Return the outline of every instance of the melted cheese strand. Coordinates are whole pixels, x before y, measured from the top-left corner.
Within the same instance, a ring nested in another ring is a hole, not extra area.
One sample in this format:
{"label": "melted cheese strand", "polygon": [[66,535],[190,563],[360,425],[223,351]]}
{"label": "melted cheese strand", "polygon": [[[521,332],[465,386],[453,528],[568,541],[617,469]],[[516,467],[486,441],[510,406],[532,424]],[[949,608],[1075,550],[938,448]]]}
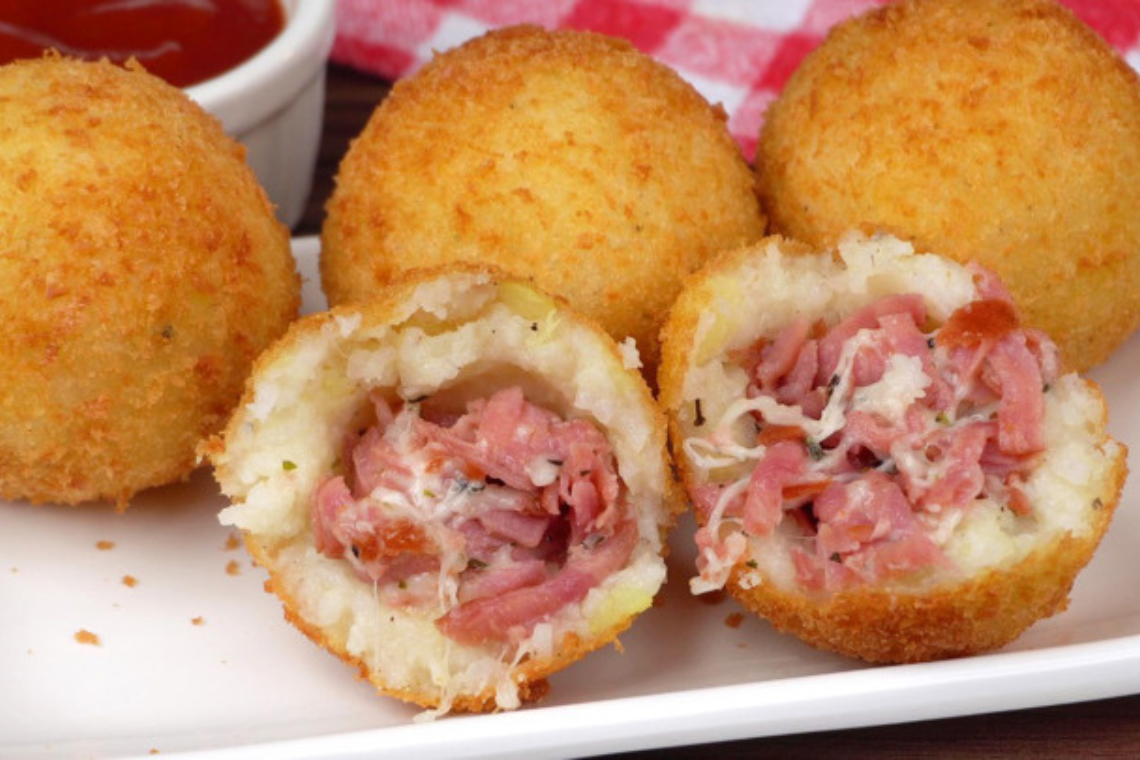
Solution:
{"label": "melted cheese strand", "polygon": [[[745,554],[747,544],[742,533],[740,521],[735,518],[725,518],[724,513],[730,503],[739,495],[747,490],[750,476],[745,475],[723,489],[704,528],[713,538],[716,543],[701,550],[700,554],[703,561],[703,567],[699,576],[690,579],[690,592],[695,595],[723,588],[734,565]],[[730,534],[722,540],[721,531],[725,525],[733,526]],[[716,544],[723,544],[724,548],[723,557],[716,552]]]}
{"label": "melted cheese strand", "polygon": [[748,459],[761,459],[766,452],[766,447],[762,445],[750,448],[732,442],[724,443],[715,442],[711,439],[693,437],[685,440],[682,444],[683,450],[690,460],[704,471],[708,471],[737,464]]}

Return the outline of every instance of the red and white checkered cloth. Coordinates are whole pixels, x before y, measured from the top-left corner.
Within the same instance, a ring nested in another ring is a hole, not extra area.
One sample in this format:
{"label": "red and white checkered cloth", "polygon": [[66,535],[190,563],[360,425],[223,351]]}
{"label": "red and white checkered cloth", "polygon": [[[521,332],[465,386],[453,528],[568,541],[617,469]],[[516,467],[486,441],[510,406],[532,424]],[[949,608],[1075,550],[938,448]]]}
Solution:
{"label": "red and white checkered cloth", "polygon": [[[805,54],[819,43],[833,24],[887,0],[544,0],[337,0],[337,34],[332,59],[393,81],[414,72],[434,55],[496,27],[527,22],[551,28],[570,28],[595,31],[627,39],[644,52],[677,71],[711,102],[721,104],[729,115],[728,128],[751,160],[764,112]],[[1133,67],[1140,69],[1140,0],[1061,0],[1122,53]]]}

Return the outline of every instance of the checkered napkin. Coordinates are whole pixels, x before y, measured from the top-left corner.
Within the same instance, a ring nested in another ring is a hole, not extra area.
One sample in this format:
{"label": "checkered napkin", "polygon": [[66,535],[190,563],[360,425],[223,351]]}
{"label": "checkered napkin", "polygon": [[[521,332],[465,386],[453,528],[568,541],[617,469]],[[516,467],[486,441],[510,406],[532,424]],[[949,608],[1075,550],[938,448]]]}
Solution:
{"label": "checkered napkin", "polygon": [[[729,114],[728,128],[750,160],[765,110],[804,55],[819,43],[833,24],[888,0],[337,0],[337,36],[331,59],[392,80],[409,75],[429,60],[434,51],[443,51],[496,27],[527,22],[551,28],[571,28],[595,31],[627,39],[644,52],[677,71],[711,102],[721,104]],[[1120,51],[1134,67],[1140,69],[1140,0],[1061,0]]]}

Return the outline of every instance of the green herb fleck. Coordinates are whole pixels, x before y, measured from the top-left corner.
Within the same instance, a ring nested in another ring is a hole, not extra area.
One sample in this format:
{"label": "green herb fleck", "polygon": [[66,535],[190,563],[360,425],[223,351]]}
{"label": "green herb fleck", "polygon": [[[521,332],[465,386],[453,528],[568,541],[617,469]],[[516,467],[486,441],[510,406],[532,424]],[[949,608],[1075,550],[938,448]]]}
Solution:
{"label": "green herb fleck", "polygon": [[697,398],[694,403],[695,409],[695,416],[694,423],[696,427],[700,427],[704,425],[706,421],[702,411],[701,399]]}
{"label": "green herb fleck", "polygon": [[819,442],[808,436],[805,440],[805,445],[810,456],[815,461],[820,461],[827,454]]}
{"label": "green herb fleck", "polygon": [[282,465],[282,469],[286,472],[296,470],[297,466],[293,461],[289,460],[283,460]]}
{"label": "green herb fleck", "polygon": [[758,569],[758,562],[754,559],[749,559],[746,563],[747,566],[752,569]]}
{"label": "green herb fleck", "polygon": [[829,560],[836,563],[839,563],[843,560],[838,552],[835,552],[830,555]]}
{"label": "green herb fleck", "polygon": [[471,480],[459,474],[453,482],[455,490],[460,493],[465,492],[477,492],[482,491],[486,488],[486,484],[479,480]]}

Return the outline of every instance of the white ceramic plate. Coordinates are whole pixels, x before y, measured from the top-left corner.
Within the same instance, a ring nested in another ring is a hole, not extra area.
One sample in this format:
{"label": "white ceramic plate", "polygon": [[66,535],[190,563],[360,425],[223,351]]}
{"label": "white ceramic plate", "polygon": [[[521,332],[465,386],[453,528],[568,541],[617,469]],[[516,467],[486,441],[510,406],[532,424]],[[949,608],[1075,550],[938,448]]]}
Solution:
{"label": "white ceramic plate", "polygon": [[[277,599],[261,590],[264,577],[215,519],[223,503],[208,472],[199,472],[190,482],[143,495],[121,516],[108,507],[65,508],[0,502],[0,757],[145,755],[151,751],[219,758],[269,753],[276,757],[534,757],[588,754],[944,717],[1115,696],[1140,691],[1140,597],[1134,585],[1140,530],[1140,493],[1130,485],[1099,554],[1079,578],[1068,611],[1036,625],[1008,649],[988,656],[912,666],[870,667],[809,648],[749,617],[736,624],[734,602],[709,604],[686,594],[689,524],[676,533],[670,580],[661,604],[643,615],[622,639],[625,652],[602,650],[553,678],[548,700],[514,713],[413,722],[417,709],[377,695],[342,663],[316,647],[284,621]],[[1114,412],[1113,435],[1140,450],[1140,420],[1128,418],[1140,404],[1140,385],[1132,376],[1140,361],[1140,335],[1097,372]],[[316,274],[317,242],[312,238],[295,240],[309,312],[323,305]],[[80,630],[98,635],[98,646],[77,641]]]}

